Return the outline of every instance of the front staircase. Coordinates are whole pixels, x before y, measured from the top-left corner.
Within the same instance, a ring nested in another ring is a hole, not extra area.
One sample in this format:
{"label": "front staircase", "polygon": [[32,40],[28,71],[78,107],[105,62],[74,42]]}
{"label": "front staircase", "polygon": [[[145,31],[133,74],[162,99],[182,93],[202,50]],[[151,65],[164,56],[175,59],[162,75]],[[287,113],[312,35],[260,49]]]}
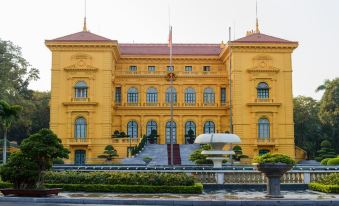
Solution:
{"label": "front staircase", "polygon": [[[170,145],[164,144],[146,144],[143,150],[138,154],[131,158],[126,158],[121,161],[122,164],[139,165],[145,165],[143,158],[147,156],[152,158],[152,160],[149,164],[150,166],[153,165],[170,165],[171,161],[170,149]],[[174,156],[173,161],[174,159],[174,165],[194,165],[194,163],[189,160],[189,157],[192,152],[197,149],[201,146],[197,144],[185,144],[177,145],[179,144],[174,144],[173,151]]]}
{"label": "front staircase", "polygon": [[[181,161],[180,148],[179,144],[173,144],[173,164],[176,165],[181,165]],[[171,145],[169,144],[167,144],[167,149],[168,161],[168,165],[171,165]]]}

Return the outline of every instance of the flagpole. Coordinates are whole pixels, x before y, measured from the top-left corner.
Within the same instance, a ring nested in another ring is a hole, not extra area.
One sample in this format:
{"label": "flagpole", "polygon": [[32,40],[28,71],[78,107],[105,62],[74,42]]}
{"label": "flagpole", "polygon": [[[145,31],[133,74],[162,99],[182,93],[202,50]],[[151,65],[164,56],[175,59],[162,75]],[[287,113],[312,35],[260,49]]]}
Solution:
{"label": "flagpole", "polygon": [[[171,75],[170,78],[170,88],[171,86],[170,93],[171,91],[170,100],[170,135],[170,140],[171,158],[171,163],[172,167],[174,164],[173,157],[174,159],[173,150],[173,95],[173,75]],[[172,28],[170,25],[170,37],[169,41],[170,47],[170,60],[169,64],[170,68],[170,72],[173,73],[172,60]]]}

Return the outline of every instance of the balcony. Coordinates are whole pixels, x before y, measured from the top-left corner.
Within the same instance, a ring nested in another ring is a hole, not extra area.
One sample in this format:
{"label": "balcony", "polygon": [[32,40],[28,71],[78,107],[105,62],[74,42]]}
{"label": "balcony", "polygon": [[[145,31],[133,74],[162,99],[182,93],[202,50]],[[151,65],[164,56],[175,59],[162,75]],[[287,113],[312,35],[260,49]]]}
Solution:
{"label": "balcony", "polygon": [[277,140],[269,138],[259,138],[255,140],[254,144],[260,146],[273,146],[277,144]]}
{"label": "balcony", "polygon": [[113,145],[114,144],[129,144],[134,145],[138,144],[141,139],[142,138],[112,138]]}
{"label": "balcony", "polygon": [[[172,105],[168,102],[167,102],[159,103],[161,102],[147,103],[128,103],[124,102],[126,103],[114,103],[114,105],[112,105],[116,108],[123,107],[132,107],[130,108],[137,107],[145,107],[143,108],[152,107],[169,107]],[[217,108],[226,107],[229,105],[226,103],[187,103],[183,102],[177,103],[179,102],[174,102],[173,105],[173,107],[190,107],[209,108]]]}
{"label": "balcony", "polygon": [[67,144],[69,144],[71,146],[86,146],[90,144],[91,144],[91,139],[89,138],[68,138],[67,140]]}
{"label": "balcony", "polygon": [[[123,70],[125,71],[116,71],[115,75],[118,77],[132,77],[136,76],[159,77],[164,77],[169,73],[166,71],[127,71]],[[177,77],[195,77],[207,76],[212,77],[210,76],[221,77],[227,77],[227,73],[226,72],[214,71],[174,71]]]}
{"label": "balcony", "polygon": [[273,103],[274,102],[273,99],[267,98],[256,98],[255,101],[257,103]]}
{"label": "balcony", "polygon": [[80,98],[74,97],[76,98],[71,98],[71,101],[74,102],[90,102],[90,98],[86,98],[78,97]]}

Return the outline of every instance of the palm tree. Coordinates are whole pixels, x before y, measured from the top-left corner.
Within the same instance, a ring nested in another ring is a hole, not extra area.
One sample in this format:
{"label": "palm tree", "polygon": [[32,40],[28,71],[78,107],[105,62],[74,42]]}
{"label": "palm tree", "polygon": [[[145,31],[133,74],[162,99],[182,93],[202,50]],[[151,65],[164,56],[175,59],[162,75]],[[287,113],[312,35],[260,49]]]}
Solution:
{"label": "palm tree", "polygon": [[325,90],[329,87],[332,81],[328,79],[326,79],[322,85],[318,86],[316,90],[315,91],[317,92]]}
{"label": "palm tree", "polygon": [[18,105],[11,105],[9,104],[5,101],[1,100],[0,103],[0,114],[1,122],[3,126],[4,130],[3,152],[3,164],[7,163],[6,162],[7,156],[7,135],[8,131],[11,126],[12,122],[18,118],[19,117],[19,113],[22,111],[22,107]]}

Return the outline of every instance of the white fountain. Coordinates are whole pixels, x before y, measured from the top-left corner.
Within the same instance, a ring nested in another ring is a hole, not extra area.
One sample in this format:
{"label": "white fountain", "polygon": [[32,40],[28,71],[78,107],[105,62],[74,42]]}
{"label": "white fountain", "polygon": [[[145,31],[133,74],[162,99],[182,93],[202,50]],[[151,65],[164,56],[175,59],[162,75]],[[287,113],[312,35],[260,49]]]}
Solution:
{"label": "white fountain", "polygon": [[[210,144],[211,146],[211,150],[204,150],[200,153],[208,156],[207,159],[209,159],[213,161],[214,168],[222,168],[222,164],[223,160],[228,159],[230,160],[228,162],[232,161],[231,160],[231,156],[235,154],[235,153],[232,149],[232,144],[240,144],[240,137],[234,134],[222,133],[211,133],[209,134],[202,134],[198,136],[195,140],[196,145],[197,144]],[[223,184],[224,182],[224,173],[217,173],[216,178],[218,184]],[[224,146],[227,144],[230,144],[230,149],[228,150],[224,150]],[[226,155],[230,155],[227,158]]]}

